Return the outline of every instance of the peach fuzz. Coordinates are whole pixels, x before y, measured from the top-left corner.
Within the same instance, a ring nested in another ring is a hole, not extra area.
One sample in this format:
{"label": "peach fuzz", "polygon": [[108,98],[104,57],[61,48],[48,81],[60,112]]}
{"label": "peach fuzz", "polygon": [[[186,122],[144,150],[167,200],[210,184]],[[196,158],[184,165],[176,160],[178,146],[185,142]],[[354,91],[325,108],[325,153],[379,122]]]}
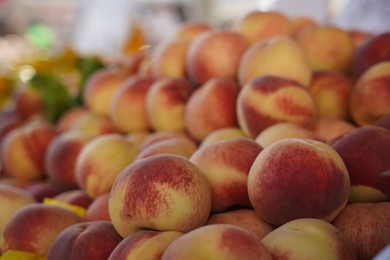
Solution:
{"label": "peach fuzz", "polygon": [[121,236],[125,237],[136,231],[146,229],[151,229],[163,231],[172,231],[187,232],[203,225],[209,217],[211,205],[211,190],[210,185],[200,169],[187,159],[176,155],[162,154],[136,161],[124,169],[116,179],[110,192],[109,207],[109,211],[111,220],[116,229]]}
{"label": "peach fuzz", "polygon": [[203,147],[207,145],[232,138],[239,137],[249,137],[238,127],[226,127],[224,128],[220,128],[213,131],[208,134],[202,141],[199,146],[199,148]]}
{"label": "peach fuzz", "polygon": [[343,74],[339,72],[333,71],[317,71],[313,73],[312,79],[308,87],[309,91],[312,95],[316,104],[318,117],[333,117],[348,120],[350,119],[350,115],[349,102],[351,92],[353,88],[353,84],[352,80]]}
{"label": "peach fuzz", "polygon": [[110,191],[113,183],[122,170],[134,161],[138,153],[134,147],[124,136],[117,134],[107,134],[95,138],[86,144],[84,146],[79,153],[76,162],[75,174],[78,186],[86,192],[90,198],[95,198],[99,195]]}
{"label": "peach fuzz", "polygon": [[268,39],[272,37],[283,35],[291,35],[293,27],[291,21],[288,17],[281,13],[276,11],[264,11],[254,10],[235,20],[232,25],[232,30],[241,34],[245,37],[250,44],[253,44],[260,41]]}
{"label": "peach fuzz", "polygon": [[180,25],[174,33],[172,38],[175,38],[183,40],[191,41],[193,40],[202,33],[206,32],[215,28],[211,25],[205,22],[195,21],[190,21],[184,23]]}
{"label": "peach fuzz", "polygon": [[138,160],[159,154],[172,154],[181,156],[185,158],[189,159],[193,153],[198,149],[196,142],[184,138],[178,137],[176,138],[169,138],[152,144],[146,147],[141,151],[138,154],[134,160]]}
{"label": "peach fuzz", "polygon": [[122,237],[118,234],[110,221],[91,221],[89,222],[78,223],[70,226],[64,230],[55,238],[48,251],[46,258],[49,259],[63,260],[74,259],[83,259],[106,260],[118,244],[122,241]]}
{"label": "peach fuzz", "polygon": [[155,81],[147,92],[145,99],[145,102],[147,114],[151,127],[156,131],[173,130],[185,130],[184,113],[185,104],[195,89],[195,87],[189,83],[189,81],[183,78],[160,78]]}
{"label": "peach fuzz", "polygon": [[289,122],[297,124],[304,127],[310,127],[313,123],[317,115],[316,106],[313,98],[307,88],[294,81],[274,76],[262,76],[254,79],[246,84],[240,92],[237,99],[237,116],[239,125],[243,132],[250,137],[255,138],[261,131],[274,124],[281,122]]}
{"label": "peach fuzz", "polygon": [[83,220],[79,215],[67,209],[57,206],[47,205],[40,203],[32,203],[34,204],[27,205],[17,211],[5,226],[1,235],[1,251],[3,254],[9,250],[17,250],[30,252],[41,256],[45,256],[54,240],[63,230],[72,225],[77,223],[81,223]]}
{"label": "peach fuzz", "polygon": [[248,197],[247,182],[248,173],[254,161],[263,148],[251,139],[238,137],[205,146],[199,149],[190,157],[190,161],[196,165],[201,170],[211,186],[212,197],[211,208],[211,212],[221,212],[235,206],[252,207]]}
{"label": "peach fuzz", "polygon": [[83,99],[86,107],[91,111],[96,114],[100,116],[107,117],[109,113],[109,107],[111,102],[111,98],[116,90],[126,78],[127,76],[121,74],[117,71],[105,68],[93,73],[88,79],[85,85],[83,92]]}
{"label": "peach fuzz", "polygon": [[349,107],[353,121],[360,126],[365,125],[370,125],[375,123],[375,121],[385,115],[390,114],[390,60],[385,62],[381,62],[374,65],[366,70],[357,81],[351,92]]}
{"label": "peach fuzz", "polygon": [[184,118],[186,129],[191,136],[198,141],[203,140],[208,134],[217,129],[228,127],[238,127],[238,123],[236,113],[236,108],[237,98],[240,92],[240,88],[238,84],[231,80],[223,78],[213,78],[195,90],[189,98],[185,105]]}
{"label": "peach fuzz", "polygon": [[390,51],[388,46],[390,45],[390,32],[386,32],[375,35],[372,35],[365,40],[355,51],[353,57],[353,67],[354,77],[358,78],[369,68],[378,63],[386,61],[390,61]]}
{"label": "peach fuzz", "polygon": [[1,143],[0,154],[1,152],[1,162],[4,173],[9,177],[17,178],[28,181],[39,179],[45,177],[44,164],[44,160],[48,146],[51,142],[58,134],[54,126],[43,120],[39,120],[35,121],[30,121],[23,125],[10,131],[3,139]]}
{"label": "peach fuzz", "polygon": [[351,182],[351,192],[349,202],[375,202],[386,201],[390,199],[390,175],[387,174],[390,167],[390,130],[377,126],[363,126],[350,131],[335,138],[328,142],[337,152],[343,160],[348,170]]}
{"label": "peach fuzz", "polygon": [[84,132],[78,131],[66,131],[56,136],[49,145],[46,152],[44,160],[44,167],[47,177],[54,181],[59,185],[69,189],[73,189],[78,188],[75,171],[76,167],[76,161],[81,150],[88,142],[92,140],[95,136]]}
{"label": "peach fuzz", "polygon": [[236,80],[240,61],[243,54],[249,46],[249,44],[241,34],[232,31],[216,30],[211,30],[201,34],[191,41],[187,51],[186,60],[186,66],[189,78],[197,84],[201,85],[213,78],[220,77]]}
{"label": "peach fuzz", "polygon": [[312,70],[302,47],[294,40],[290,37],[286,36],[278,36],[252,44],[244,53],[240,61],[238,72],[238,79],[241,86],[242,87],[249,82],[254,79],[261,76],[276,76],[295,81],[303,86],[307,86],[310,82],[312,74]]}
{"label": "peach fuzz", "polygon": [[318,118],[313,125],[312,129],[320,138],[326,142],[328,142],[334,138],[346,133],[347,132],[357,128],[357,126],[348,121],[342,119],[336,118],[328,118],[324,117],[322,118]]}
{"label": "peach fuzz", "polygon": [[3,229],[6,224],[12,217],[16,211],[25,206],[36,202],[35,198],[30,194],[21,188],[11,186],[4,184],[0,184],[0,203],[1,207],[0,222],[0,235]]}
{"label": "peach fuzz", "polygon": [[176,39],[175,38],[159,42],[154,48],[151,57],[151,67],[153,78],[174,77],[187,77],[186,59],[187,51],[191,41]]}
{"label": "peach fuzz", "polygon": [[107,260],[109,260],[141,259],[146,260],[160,259],[168,245],[177,238],[183,234],[182,232],[174,231],[156,231],[149,230],[145,231],[137,231],[128,235],[127,237],[123,239],[113,251]]}
{"label": "peach fuzz", "polygon": [[275,227],[262,219],[259,216],[253,209],[236,209],[234,210],[230,210],[220,213],[212,214],[206,223],[206,225],[213,224],[228,224],[237,226],[245,229],[254,234],[260,242],[264,237],[264,236],[271,232]]}
{"label": "peach fuzz", "polygon": [[265,148],[254,161],[248,175],[248,193],[251,204],[261,218],[274,225],[282,225],[292,220],[300,218],[317,218],[330,222],[340,213],[347,203],[350,192],[350,181],[347,169],[342,159],[332,147],[324,143],[308,139],[300,139],[290,138],[278,141]]}
{"label": "peach fuzz", "polygon": [[354,47],[350,35],[346,30],[333,26],[317,26],[303,31],[294,38],[303,49],[308,59],[310,66],[314,71],[323,70],[332,70],[344,73],[350,72],[352,67],[352,59],[354,51]]}
{"label": "peach fuzz", "polygon": [[111,100],[109,117],[115,126],[121,131],[125,133],[129,133],[135,131],[146,131],[151,128],[146,109],[146,95],[153,82],[153,79],[141,77],[133,76],[127,79],[115,92]]}
{"label": "peach fuzz", "polygon": [[292,220],[278,227],[263,238],[262,242],[274,259],[343,259],[356,260],[358,259],[354,250],[348,238],[344,235],[333,225],[323,220],[312,218],[301,218],[299,219]]}
{"label": "peach fuzz", "polygon": [[279,140],[288,138],[309,139],[320,141],[324,141],[312,130],[293,123],[287,122],[281,122],[275,124],[268,127],[258,134],[259,135],[255,138],[255,142],[256,142],[264,148]]}
{"label": "peach fuzz", "polygon": [[86,209],[86,213],[85,217],[86,221],[93,221],[104,220],[111,221],[109,214],[108,204],[109,198],[109,192],[98,195],[95,199],[94,199]]}
{"label": "peach fuzz", "polygon": [[374,259],[374,256],[388,245],[390,245],[390,202],[380,202],[376,203],[354,203],[348,204],[345,208],[333,222],[333,225],[344,234],[351,243],[359,259]]}
{"label": "peach fuzz", "polygon": [[204,259],[231,259],[262,260],[271,260],[272,258],[270,254],[263,244],[258,240],[254,234],[243,228],[234,225],[226,224],[210,224],[195,229],[175,239],[167,248],[162,256],[162,260],[185,259],[189,260]]}

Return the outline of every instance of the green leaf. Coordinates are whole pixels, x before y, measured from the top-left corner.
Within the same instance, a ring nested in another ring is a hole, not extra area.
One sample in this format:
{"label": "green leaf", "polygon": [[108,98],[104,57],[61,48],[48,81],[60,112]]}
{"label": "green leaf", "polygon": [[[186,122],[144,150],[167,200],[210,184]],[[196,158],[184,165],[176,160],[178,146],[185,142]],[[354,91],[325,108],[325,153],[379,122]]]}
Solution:
{"label": "green leaf", "polygon": [[52,123],[56,123],[63,113],[78,104],[75,101],[70,95],[65,86],[59,78],[52,74],[40,72],[38,72],[29,82],[32,87],[39,91],[44,105],[47,119]]}

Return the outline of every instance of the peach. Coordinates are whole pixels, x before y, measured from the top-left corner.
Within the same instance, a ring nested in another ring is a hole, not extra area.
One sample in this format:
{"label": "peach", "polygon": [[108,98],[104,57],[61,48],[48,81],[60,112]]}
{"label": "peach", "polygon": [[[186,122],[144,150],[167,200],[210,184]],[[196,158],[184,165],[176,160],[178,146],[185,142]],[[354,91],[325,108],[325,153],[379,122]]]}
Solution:
{"label": "peach", "polygon": [[295,219],[302,218],[317,218],[330,222],[338,215],[345,206],[348,200],[350,192],[350,181],[347,169],[342,159],[332,147],[324,143],[308,139],[301,139],[290,138],[277,141],[264,149],[254,161],[248,175],[248,195],[252,205],[261,218],[274,225],[281,225]]}
{"label": "peach", "polygon": [[353,58],[353,70],[355,77],[359,78],[366,70],[374,65],[374,64],[385,61],[390,61],[390,50],[388,46],[390,45],[390,32],[384,32],[379,34],[370,36],[358,47],[354,53]]}
{"label": "peach", "polygon": [[341,231],[348,239],[351,243],[359,259],[367,259],[365,260],[373,259],[373,257],[388,245],[390,244],[390,202],[380,202],[376,203],[354,203],[348,204],[333,222],[333,225]]}
{"label": "peach", "polygon": [[249,137],[238,127],[227,127],[223,128],[220,128],[213,131],[208,134],[202,141],[199,146],[199,148],[203,147],[207,145],[211,144],[228,139],[238,137]]}
{"label": "peach", "polygon": [[152,60],[151,53],[152,52],[148,52],[143,58],[138,66],[137,72],[132,76],[136,76],[146,78],[153,78]]}
{"label": "peach", "polygon": [[218,129],[228,127],[237,127],[238,123],[236,113],[236,108],[237,98],[240,92],[240,88],[238,84],[231,80],[223,78],[213,78],[195,90],[186,103],[185,107],[184,116],[185,128],[192,137],[198,141],[202,140],[211,132]]}
{"label": "peach", "polygon": [[115,92],[111,100],[109,116],[115,126],[123,132],[125,133],[129,133],[133,131],[141,131],[150,130],[150,125],[146,109],[146,95],[148,90],[153,83],[153,79],[141,77],[133,76],[127,79]]}
{"label": "peach", "polygon": [[146,229],[151,229],[163,231],[172,231],[187,232],[195,228],[203,225],[209,217],[211,205],[211,190],[210,185],[200,169],[187,159],[176,155],[164,154],[152,156],[141,160],[135,161],[123,170],[116,179],[110,192],[109,209],[111,220],[119,234],[124,237],[136,231]]}
{"label": "peach", "polygon": [[238,79],[241,86],[242,87],[256,78],[262,76],[276,76],[295,81],[306,87],[310,82],[312,74],[311,68],[303,49],[296,41],[289,37],[285,36],[278,36],[252,44],[244,53],[240,61],[238,72]]}
{"label": "peach", "polygon": [[83,92],[83,98],[85,105],[89,110],[98,115],[103,117],[107,117],[109,113],[109,108],[113,94],[116,90],[126,78],[126,76],[112,69],[104,68],[93,73],[87,80],[84,87]]}
{"label": "peach", "polygon": [[239,18],[234,21],[232,26],[232,30],[241,34],[246,38],[249,43],[253,44],[260,41],[268,39],[272,37],[283,35],[291,35],[293,27],[292,23],[288,17],[281,13],[276,11],[266,11],[254,10],[250,12]]}
{"label": "peach", "polygon": [[377,126],[363,126],[350,131],[333,139],[329,143],[337,152],[343,160],[348,170],[351,182],[351,192],[349,202],[373,202],[386,201],[390,199],[390,175],[387,174],[390,168],[390,130]]}
{"label": "peach", "polygon": [[38,90],[37,90],[30,85],[22,83],[23,84],[18,85],[14,91],[13,97],[13,103],[18,114],[24,119],[26,119],[38,115],[43,116],[45,112],[45,109],[42,98]]}
{"label": "peach", "polygon": [[159,154],[172,154],[181,156],[188,159],[197,149],[197,144],[193,141],[180,137],[176,138],[169,138],[152,144],[146,147],[141,151],[138,154],[134,160],[138,160]]}
{"label": "peach", "polygon": [[186,58],[186,66],[189,78],[199,85],[203,84],[213,78],[220,77],[236,80],[239,65],[241,57],[248,47],[249,45],[245,38],[240,34],[232,31],[216,30],[211,30],[197,36],[194,40],[192,40],[188,48]]}
{"label": "peach", "polygon": [[126,139],[131,143],[132,143],[134,147],[135,147],[137,151],[140,151],[141,149],[141,145],[146,137],[147,137],[151,134],[150,131],[135,131],[125,135]]}
{"label": "peach", "polygon": [[357,55],[357,51],[360,47],[360,46],[364,44],[366,40],[369,40],[372,36],[373,38],[373,34],[368,32],[369,31],[363,31],[359,29],[351,29],[353,30],[349,30],[348,32],[351,38],[354,48],[355,51],[354,52],[352,61],[353,71],[354,69],[354,63],[355,58],[358,54]]}
{"label": "peach", "polygon": [[120,131],[109,118],[98,115],[89,110],[86,112],[81,114],[75,118],[73,122],[72,121],[68,130],[73,131],[79,131],[91,134],[92,135],[100,135],[120,132]]}
{"label": "peach", "polygon": [[173,138],[181,138],[188,141],[194,141],[188,134],[188,133],[182,130],[160,130],[162,131],[158,131],[152,132],[146,135],[142,140],[139,145],[139,148],[141,151],[154,144],[158,142]]}
{"label": "peach", "polygon": [[279,140],[288,138],[309,139],[320,141],[323,140],[312,130],[293,123],[287,122],[281,122],[275,124],[268,127],[258,134],[256,138],[255,137],[255,141],[264,148]]}
{"label": "peach", "polygon": [[53,139],[57,136],[57,132],[54,126],[42,120],[37,120],[26,123],[22,126],[8,132],[4,137],[1,143],[0,154],[1,152],[1,163],[4,171],[7,176],[22,179],[27,181],[39,179],[45,176],[44,165],[44,160],[47,148]]}
{"label": "peach", "polygon": [[348,120],[350,119],[349,100],[350,96],[353,86],[353,81],[343,74],[339,72],[335,71],[317,71],[313,73],[312,79],[309,85],[309,91],[312,95],[316,104],[318,117],[334,117],[343,119]]}
{"label": "peach", "polygon": [[390,114],[389,114],[387,115],[386,115],[380,118],[374,122],[374,125],[386,128],[386,129],[390,130]]}
{"label": "peach", "polygon": [[356,254],[349,240],[333,225],[323,220],[312,218],[300,218],[288,222],[272,231],[263,238],[262,242],[274,259],[348,259],[353,260],[357,259]]}
{"label": "peach", "polygon": [[254,259],[261,260],[272,259],[271,255],[261,242],[257,239],[255,235],[243,228],[234,225],[226,224],[210,224],[195,229],[175,239],[167,248],[162,256],[162,260],[185,259],[189,260],[202,259],[243,259],[250,260]]}
{"label": "peach", "polygon": [[90,141],[94,138],[94,135],[85,132],[79,131],[65,131],[55,137],[49,145],[47,149],[44,161],[44,168],[47,175],[50,179],[62,186],[66,188],[73,189],[78,188],[75,171],[77,158],[82,148]]}
{"label": "peach", "polygon": [[274,124],[281,122],[289,122],[297,124],[304,127],[310,127],[313,123],[317,115],[315,103],[313,98],[306,87],[304,87],[296,82],[284,78],[273,76],[263,76],[254,79],[244,86],[240,92],[237,99],[237,116],[239,125],[243,132],[250,137],[255,138],[261,131]]}
{"label": "peach", "polygon": [[83,259],[106,260],[118,244],[122,241],[122,237],[118,234],[110,221],[92,221],[90,222],[85,222],[71,225],[61,232],[53,241],[48,251],[46,258],[49,259],[65,260],[70,259]]}
{"label": "peach", "polygon": [[23,125],[25,121],[24,120],[15,110],[3,110],[1,111],[0,112],[0,143],[5,135],[10,131]]}
{"label": "peach", "polygon": [[6,224],[12,217],[15,212],[21,208],[32,203],[36,202],[34,197],[32,195],[20,188],[4,184],[0,184],[0,203],[1,207],[0,222],[0,235],[3,229]]}
{"label": "peach", "polygon": [[92,112],[85,107],[83,106],[79,107],[75,107],[68,110],[63,113],[59,118],[56,124],[56,126],[57,130],[61,133],[63,132],[71,129],[74,122],[84,115],[91,113]]}
{"label": "peach", "polygon": [[205,225],[214,224],[229,224],[238,226],[247,230],[255,235],[260,242],[266,234],[270,233],[273,229],[274,231],[274,226],[273,226],[262,219],[259,216],[253,209],[234,209],[236,210],[231,210],[219,213],[213,214],[211,215]]}
{"label": "peach", "polygon": [[235,206],[252,207],[248,197],[247,184],[247,180],[249,169],[256,158],[263,148],[251,139],[247,138],[237,137],[211,144],[198,149],[190,158],[190,161],[196,165],[201,170],[211,186],[212,197],[211,208],[212,212],[221,212]]}
{"label": "peach", "polygon": [[109,192],[115,179],[124,168],[133,162],[138,153],[134,147],[124,136],[117,134],[107,134],[95,138],[83,146],[83,147],[80,151],[76,161],[75,171],[76,179],[78,186],[86,192],[90,198],[94,198],[103,193]]}
{"label": "peach", "polygon": [[80,189],[74,189],[72,190],[68,190],[64,191],[53,197],[54,200],[60,202],[76,206],[81,207],[85,209],[89,207],[93,200],[82,190]]}
{"label": "peach", "polygon": [[30,181],[24,188],[24,190],[33,196],[37,202],[43,202],[45,198],[53,198],[58,195],[65,191],[65,189],[64,188],[57,185],[49,179],[46,178],[44,179],[34,181]]}
{"label": "peach", "polygon": [[321,118],[318,118],[315,122],[312,128],[313,130],[320,138],[326,142],[328,142],[334,138],[335,138],[347,132],[357,128],[357,126],[348,121],[338,118],[330,118],[325,117]]}
{"label": "peach", "polygon": [[85,217],[87,221],[91,221],[106,220],[111,221],[109,214],[108,204],[109,198],[109,192],[98,195],[95,199],[94,199],[86,209],[86,213]]}
{"label": "peach", "polygon": [[303,49],[308,59],[310,66],[314,71],[323,70],[332,70],[344,73],[350,72],[352,65],[352,58],[354,51],[354,47],[351,38],[346,30],[333,26],[324,25],[320,26],[317,26],[303,31],[295,37],[298,43]]}
{"label": "peach", "polygon": [[301,16],[299,16],[292,18],[291,23],[292,21],[292,34],[294,37],[296,36],[305,30],[314,27],[318,26],[319,24],[316,20],[311,17],[303,15]]}
{"label": "peach", "polygon": [[183,234],[183,233],[176,231],[155,231],[150,230],[146,231],[137,231],[128,235],[127,237],[123,239],[113,251],[107,260],[109,260],[141,259],[146,260],[161,259],[162,256],[165,250],[171,242]]}
{"label": "peach", "polygon": [[185,104],[195,89],[185,78],[168,78],[161,78],[156,80],[151,86],[146,95],[146,109],[148,118],[151,126],[155,131],[176,130],[185,130],[184,113]]}
{"label": "peach", "polygon": [[151,65],[152,73],[154,78],[173,77],[179,77],[179,78],[187,76],[186,59],[187,52],[190,42],[190,41],[173,38],[163,41],[158,42],[153,51],[151,55]]}
{"label": "peach", "polygon": [[1,246],[1,251],[3,254],[9,250],[16,250],[25,251],[44,256],[46,255],[55,238],[65,229],[73,224],[80,223],[83,221],[79,215],[67,209],[57,206],[47,205],[40,203],[32,203],[34,204],[27,205],[16,211],[4,228],[0,238]]}
{"label": "peach", "polygon": [[190,41],[194,40],[197,37],[202,33],[206,32],[215,28],[211,25],[205,22],[199,21],[188,21],[183,23],[176,29],[176,30],[173,35],[174,38]]}
{"label": "peach", "polygon": [[380,118],[385,115],[390,114],[390,61],[378,63],[369,68],[363,73],[354,86],[350,95],[350,101],[349,106],[353,121],[359,125],[370,125]]}

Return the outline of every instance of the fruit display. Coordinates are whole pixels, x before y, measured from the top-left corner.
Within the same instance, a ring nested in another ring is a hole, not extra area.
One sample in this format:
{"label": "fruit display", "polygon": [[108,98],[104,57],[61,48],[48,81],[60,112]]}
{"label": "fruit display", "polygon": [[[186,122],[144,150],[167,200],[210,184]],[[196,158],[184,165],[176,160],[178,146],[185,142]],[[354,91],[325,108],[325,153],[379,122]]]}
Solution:
{"label": "fruit display", "polygon": [[45,66],[29,63],[30,77],[6,76],[13,79],[10,95],[0,111],[0,259],[113,259],[160,259],[164,260],[189,259],[343,259],[347,260],[390,259],[390,32],[375,34],[318,23],[306,17],[290,18],[282,13],[255,10],[224,26],[188,21],[161,42],[127,53],[115,60],[83,55],[67,50],[61,57],[53,57]]}

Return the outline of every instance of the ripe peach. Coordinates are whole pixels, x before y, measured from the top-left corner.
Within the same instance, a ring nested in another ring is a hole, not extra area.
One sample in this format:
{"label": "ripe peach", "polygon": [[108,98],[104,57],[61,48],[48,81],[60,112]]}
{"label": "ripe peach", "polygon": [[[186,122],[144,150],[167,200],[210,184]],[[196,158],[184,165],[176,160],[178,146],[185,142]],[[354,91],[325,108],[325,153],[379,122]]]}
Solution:
{"label": "ripe peach", "polygon": [[354,86],[350,95],[350,101],[349,106],[353,121],[359,125],[368,125],[372,124],[381,117],[390,113],[390,61],[378,63],[369,68],[363,73]]}
{"label": "ripe peach", "polygon": [[176,231],[157,231],[148,230],[144,231],[137,231],[128,235],[127,237],[123,239],[113,251],[107,260],[136,259],[151,260],[156,259],[160,259],[165,250],[171,242],[183,234],[183,233]]}
{"label": "ripe peach", "polygon": [[332,147],[324,143],[308,139],[305,140],[290,138],[278,141],[265,148],[255,160],[249,172],[248,179],[248,194],[252,205],[261,218],[274,225],[281,225],[294,219],[303,218],[318,218],[330,222],[338,215],[345,206],[348,200],[350,192],[350,182],[347,169],[342,159]]}
{"label": "ripe peach", "polygon": [[151,126],[155,131],[174,130],[185,130],[184,113],[184,107],[190,96],[195,89],[185,78],[162,78],[156,80],[151,86],[146,95],[146,109],[148,118]]}
{"label": "ripe peach", "polygon": [[303,86],[307,86],[311,80],[312,72],[306,56],[301,46],[296,41],[289,37],[285,36],[278,36],[252,44],[244,53],[240,61],[238,72],[238,79],[241,86],[242,87],[250,81],[261,76],[276,76],[295,81]]}
{"label": "ripe peach", "polygon": [[281,13],[276,11],[264,11],[254,10],[235,20],[232,26],[232,30],[241,34],[246,38],[249,43],[253,44],[257,42],[277,36],[284,35],[291,35],[293,27],[292,23],[288,17]]}
{"label": "ripe peach", "polygon": [[306,127],[310,127],[316,118],[316,108],[314,100],[307,88],[302,86],[294,81],[274,76],[261,76],[247,83],[240,92],[237,99],[237,116],[240,127],[247,136],[254,138],[262,131],[266,128],[274,124],[281,122],[291,122]]}
{"label": "ripe peach", "polygon": [[109,198],[109,192],[98,195],[95,199],[94,199],[86,209],[86,213],[85,218],[87,221],[91,221],[106,220],[111,221],[109,214],[108,204]]}
{"label": "ripe peach", "polygon": [[258,214],[252,209],[234,209],[236,210],[231,210],[211,215],[205,225],[214,224],[229,224],[238,226],[247,230],[255,235],[260,242],[264,237],[266,235],[275,229],[272,225],[260,218]]}
{"label": "ripe peach", "polygon": [[57,133],[56,129],[50,124],[42,120],[38,120],[29,122],[22,126],[9,131],[3,139],[1,143],[1,163],[4,171],[7,176],[21,179],[29,181],[38,179],[45,176],[44,165],[44,160],[47,149],[52,140],[56,137]]}
{"label": "ripe peach", "polygon": [[309,61],[311,67],[314,71],[323,70],[333,70],[346,73],[351,71],[352,63],[352,58],[354,51],[354,47],[351,38],[348,33],[349,32],[337,27],[324,25],[322,26],[317,26],[303,31],[295,37],[300,46],[303,48]]}
{"label": "ripe peach", "polygon": [[84,115],[91,113],[92,112],[85,107],[83,106],[81,107],[75,107],[68,110],[64,112],[58,120],[56,124],[56,126],[57,130],[61,133],[63,132],[71,129],[73,124],[76,120]]}
{"label": "ripe peach", "polygon": [[262,150],[261,146],[251,139],[247,138],[237,137],[205,146],[199,149],[190,157],[190,161],[196,165],[201,170],[211,186],[212,197],[211,208],[212,212],[221,212],[235,206],[252,207],[248,197],[247,182],[248,173],[251,166],[256,157]]}
{"label": "ripe peach", "polygon": [[348,170],[351,182],[351,192],[349,202],[376,202],[389,200],[390,196],[390,175],[387,173],[390,168],[390,130],[377,126],[363,126],[350,131],[331,140],[329,143],[337,152],[343,160]]}
{"label": "ripe peach", "polygon": [[111,220],[119,234],[124,237],[133,232],[144,229],[151,229],[163,231],[171,230],[172,231],[187,232],[195,228],[203,225],[209,217],[211,205],[211,190],[210,185],[200,169],[187,159],[176,155],[164,154],[152,156],[141,160],[135,161],[123,170],[116,179],[110,192],[109,209]]}
{"label": "ripe peach", "polygon": [[292,18],[291,23],[292,21],[292,34],[294,37],[296,36],[305,30],[310,28],[315,27],[319,25],[319,23],[311,17],[302,15],[304,16],[299,16]]}
{"label": "ripe peach", "polygon": [[123,169],[131,163],[133,162],[138,153],[131,143],[123,136],[118,134],[107,134],[95,138],[83,146],[83,147],[80,151],[76,161],[76,167],[75,171],[77,184],[81,188],[87,193],[90,198],[95,198],[99,195],[110,191],[112,185],[116,178]]}
{"label": "ripe peach", "polygon": [[176,238],[166,249],[162,256],[162,260],[185,259],[189,260],[202,259],[222,259],[271,260],[272,258],[270,254],[263,244],[258,240],[254,234],[241,227],[229,224],[210,224],[195,229]]}
{"label": "ripe peach", "polygon": [[182,130],[164,130],[160,131],[155,131],[148,134],[143,138],[139,145],[139,150],[141,151],[154,144],[158,142],[173,138],[181,138],[188,141],[194,141],[188,134],[188,133]]}
{"label": "ripe peach", "polygon": [[24,119],[26,119],[36,115],[40,116],[44,116],[45,109],[42,98],[38,90],[37,90],[28,84],[22,84],[18,85],[15,90],[12,98],[14,103],[15,109],[20,116]]}
{"label": "ripe peach", "polygon": [[121,132],[113,123],[109,118],[98,115],[89,110],[88,111],[79,115],[71,122],[68,130],[75,131],[79,131],[91,134],[92,135],[100,135]]}
{"label": "ripe peach", "polygon": [[55,184],[54,182],[47,178],[38,180],[32,181],[30,181],[24,188],[24,190],[33,196],[37,202],[43,202],[45,198],[53,198],[58,195],[65,191],[64,187],[60,187],[60,186]]}
{"label": "ripe peach", "polygon": [[4,111],[0,111],[0,143],[5,135],[10,131],[23,125],[25,121],[24,120],[15,110],[2,110]]}
{"label": "ripe peach", "polygon": [[100,116],[107,117],[109,113],[109,106],[114,92],[121,84],[126,78],[126,76],[115,71],[111,69],[105,68],[93,73],[88,79],[85,85],[83,92],[83,97],[86,107],[91,111],[96,114]]}
{"label": "ripe peach", "polygon": [[48,177],[60,185],[66,188],[72,189],[79,188],[76,180],[75,167],[77,158],[82,148],[90,141],[94,138],[94,135],[85,132],[79,131],[65,131],[55,137],[49,145],[46,152],[44,164],[45,171]]}
{"label": "ripe peach", "polygon": [[268,127],[258,134],[256,138],[255,137],[255,141],[264,148],[279,140],[288,138],[309,139],[320,141],[322,140],[313,130],[303,127],[294,123],[286,122],[282,122],[274,124]]}
{"label": "ripe peach", "polygon": [[147,78],[132,76],[127,79],[115,92],[111,100],[109,116],[115,126],[123,132],[125,133],[129,133],[133,131],[144,131],[150,129],[150,122],[149,124],[146,108],[146,94],[148,90],[153,82],[153,79]]}
{"label": "ripe peach", "polygon": [[199,148],[204,147],[204,146],[228,139],[238,137],[249,137],[238,127],[227,127],[223,128],[217,129],[209,133],[202,141],[199,146]]}
{"label": "ripe peach", "polygon": [[386,129],[390,130],[390,114],[389,114],[387,115],[386,115],[380,118],[374,122],[374,125],[386,128]]}
{"label": "ripe peach", "polygon": [[214,29],[213,26],[205,22],[197,21],[198,22],[193,21],[189,21],[179,25],[179,26],[176,30],[173,35],[174,38],[191,41],[193,40],[202,33],[206,32],[210,30]]}
{"label": "ripe peach", "polygon": [[50,247],[46,256],[47,259],[67,260],[68,259],[83,259],[106,260],[118,244],[122,241],[122,237],[118,234],[110,221],[91,221],[89,222],[78,223],[68,227],[64,230],[55,238]]}
{"label": "ripe peach", "polygon": [[81,207],[85,209],[89,207],[93,200],[82,190],[80,189],[73,189],[69,190],[66,190],[53,197],[54,200],[60,202],[76,206]]}
{"label": "ripe peach", "polygon": [[217,129],[228,127],[237,127],[238,125],[236,113],[236,103],[240,90],[239,85],[233,81],[223,78],[213,78],[194,91],[185,105],[184,118],[185,126],[190,135],[198,141],[203,140],[208,134]]}
{"label": "ripe peach", "polygon": [[81,217],[72,211],[58,206],[47,205],[40,203],[33,203],[22,208],[17,211],[5,226],[1,235],[1,251],[3,254],[9,250],[16,250],[25,251],[37,254],[44,257],[47,253],[54,240],[63,230],[72,225],[83,221]]}
{"label": "ripe peach", "polygon": [[237,76],[237,73],[241,57],[248,47],[249,45],[245,38],[240,34],[232,31],[214,30],[209,31],[201,34],[193,40],[191,42],[187,50],[186,63],[188,74],[190,79],[199,84],[203,84],[212,78],[221,77],[236,80]]}
{"label": "ripe peach", "polygon": [[373,257],[388,245],[390,244],[390,202],[379,202],[377,203],[354,203],[348,204],[333,222],[333,225],[343,233],[351,243],[359,259],[367,259],[365,260],[373,259]]}
{"label": "ripe peach", "polygon": [[357,128],[357,126],[348,121],[342,119],[336,118],[330,118],[325,117],[321,118],[318,118],[315,122],[312,128],[315,133],[323,140],[326,142],[328,142],[333,139],[349,131]]}
{"label": "ripe peach", "polygon": [[349,101],[350,96],[353,86],[353,81],[343,74],[339,72],[335,71],[317,71],[313,73],[312,79],[309,85],[309,91],[312,95],[316,104],[318,117],[334,117],[342,119],[349,120],[350,118]]}

